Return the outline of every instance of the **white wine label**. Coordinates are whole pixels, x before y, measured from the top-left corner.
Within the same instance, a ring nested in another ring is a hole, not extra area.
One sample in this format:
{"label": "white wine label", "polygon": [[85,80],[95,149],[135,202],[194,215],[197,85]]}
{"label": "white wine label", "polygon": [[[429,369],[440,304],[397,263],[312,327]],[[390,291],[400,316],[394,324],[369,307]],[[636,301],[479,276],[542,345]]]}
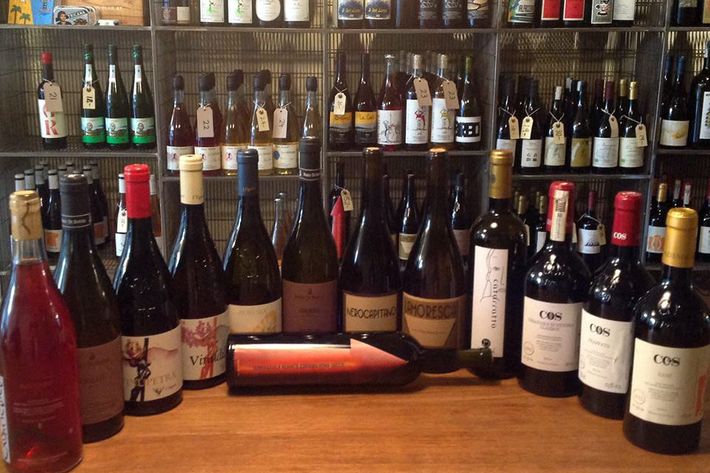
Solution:
{"label": "white wine label", "polygon": [[255,305],[241,305],[229,304],[228,310],[230,333],[239,334],[270,333],[278,333],[282,331],[282,299],[280,298],[274,301],[265,304]]}
{"label": "white wine label", "polygon": [[471,231],[469,227],[469,229],[453,229],[454,238],[457,244],[459,252],[462,257],[468,257],[470,250],[470,235]]}
{"label": "white wine label", "polygon": [[227,4],[228,20],[229,24],[251,24],[253,16],[252,9],[252,0],[228,0]]}
{"label": "white wine label", "polygon": [[700,124],[700,128],[699,139],[710,139],[710,92],[704,92],[702,100],[702,108],[701,115],[697,119]]}
{"label": "white wine label", "polygon": [[426,79],[420,77],[414,78],[414,85],[415,91],[417,98],[418,103],[420,107],[431,107],[432,103],[432,98],[430,92],[429,85]]}
{"label": "white wine label", "polygon": [[47,252],[55,253],[59,253],[61,249],[62,235],[62,229],[57,230],[45,229],[44,232],[45,247]]}
{"label": "white wine label", "polygon": [[0,442],[2,449],[3,460],[8,464],[12,461],[10,446],[7,413],[8,406],[4,388],[4,378],[0,375]]}
{"label": "white wine label", "polygon": [[471,117],[465,117],[455,116],[455,127],[456,143],[477,143],[481,142],[481,137],[482,133],[481,126],[481,116]]}
{"label": "white wine label", "polygon": [[212,108],[209,106],[200,106],[196,112],[196,120],[197,138],[214,138],[214,116]]}
{"label": "white wine label", "polygon": [[182,388],[181,328],[178,324],[174,329],[157,335],[145,336],[122,336],[124,400],[128,402],[141,402],[157,400],[171,396]]}
{"label": "white wine label", "polygon": [[502,139],[498,138],[496,141],[496,149],[501,150],[510,150],[515,156],[517,145],[518,140],[514,140]]}
{"label": "white wine label", "polygon": [[547,232],[545,231],[537,231],[537,238],[536,253],[540,251],[544,245],[547,239]]}
{"label": "white wine label", "polygon": [[405,122],[406,126],[405,137],[405,143],[410,144],[424,144],[428,143],[429,135],[429,107],[421,106],[416,99],[410,99],[406,101],[406,117]]}
{"label": "white wine label", "polygon": [[540,168],[542,157],[542,139],[523,139],[521,145],[522,145],[521,154],[521,167],[528,168]]}
{"label": "white wine label", "polygon": [[244,144],[242,145],[223,145],[221,148],[221,165],[222,169],[227,170],[235,171],[238,169],[237,154],[239,149],[244,149],[248,147],[248,145]]}
{"label": "white wine label", "polygon": [[402,143],[402,110],[378,110],[377,115],[378,145],[398,145]]}
{"label": "white wine label", "polygon": [[633,21],[635,16],[636,0],[615,0],[613,4],[613,21]]}
{"label": "white wine label", "polygon": [[221,161],[221,147],[217,146],[203,147],[195,146],[194,149],[195,154],[200,155],[203,161],[203,171],[211,171],[220,169]]}
{"label": "white wine label", "polygon": [[710,227],[702,226],[699,229],[699,237],[698,252],[704,254],[710,254]]}
{"label": "white wine label", "polygon": [[65,115],[63,112],[50,112],[47,108],[45,100],[38,99],[38,105],[40,124],[40,134],[42,138],[60,138],[68,136]]}
{"label": "white wine label", "polygon": [[273,155],[274,163],[274,168],[279,169],[294,169],[298,168],[298,143],[289,143],[285,144],[274,144],[274,151]]}
{"label": "white wine label", "polygon": [[266,21],[273,21],[277,19],[281,11],[281,0],[260,0],[256,2],[256,15],[259,20]]}
{"label": "white wine label", "polygon": [[474,252],[474,268],[472,292],[472,313],[471,348],[490,347],[494,357],[504,357],[504,344],[506,301],[508,263],[509,255],[507,249],[495,249],[476,246]]}
{"label": "white wine label", "polygon": [[416,241],[417,234],[411,234],[399,233],[399,238],[398,252],[400,260],[407,261],[411,252],[413,246]]}
{"label": "white wine label", "polygon": [[578,228],[577,231],[578,238],[577,239],[577,252],[584,254],[599,254],[601,250],[601,236],[598,229],[584,229]]}
{"label": "white wine label", "polygon": [[181,319],[182,347],[182,357],[183,379],[190,381],[197,381],[210,379],[222,375],[226,370],[226,346],[229,333],[229,317],[226,311],[224,313],[214,316],[197,319]]}
{"label": "white wine label", "polygon": [[284,21],[291,22],[307,22],[309,19],[309,0],[284,0]]}
{"label": "white wine label", "polygon": [[397,330],[397,319],[398,309],[397,305],[398,293],[396,292],[390,294],[369,296],[361,295],[357,295],[343,290],[343,310],[344,332],[393,332]]}
{"label": "white wine label", "polygon": [[670,146],[683,147],[687,145],[689,126],[689,121],[680,121],[661,119],[661,129],[660,144],[664,146]]}
{"label": "white wine label", "polygon": [[579,379],[586,385],[605,392],[621,394],[625,394],[628,390],[631,365],[631,357],[633,342],[633,323],[629,322],[609,320],[594,315],[582,309],[579,366]]}
{"label": "white wine label", "polygon": [[522,352],[521,361],[524,365],[535,369],[552,372],[569,372],[578,370],[579,343],[582,303],[554,303],[537,300],[527,296],[524,301],[523,318]]}
{"label": "white wine label", "polygon": [[432,116],[431,121],[431,143],[453,143],[455,139],[455,134],[454,111],[447,108],[445,99],[439,98],[434,98],[431,112]]}
{"label": "white wine label", "polygon": [[592,163],[594,167],[603,168],[614,168],[618,166],[619,154],[619,138],[601,138],[595,137],[593,141],[593,148]]}
{"label": "white wine label", "polygon": [[679,348],[654,345],[636,337],[634,345],[633,364],[629,403],[629,412],[634,416],[646,421],[662,425],[677,426],[693,424],[701,421],[703,417],[705,391],[707,386],[710,357],[710,345],[694,348]]}
{"label": "white wine label", "polygon": [[466,299],[465,295],[452,298],[442,299],[420,298],[403,291],[403,331],[413,337],[425,348],[459,348],[461,344],[461,323]]}
{"label": "white wine label", "polygon": [[546,137],[545,140],[544,163],[547,166],[564,166],[565,162],[565,143],[564,138],[561,144],[554,144],[554,138],[550,137]]}
{"label": "white wine label", "polygon": [[649,225],[647,233],[647,242],[646,249],[648,253],[662,254],[665,239],[666,231],[666,227],[661,227]]}
{"label": "white wine label", "polygon": [[637,168],[643,166],[644,154],[644,148],[637,146],[637,137],[623,137],[619,139],[619,166],[622,168]]}
{"label": "white wine label", "polygon": [[273,157],[273,147],[270,143],[266,145],[250,145],[248,149],[253,149],[257,150],[258,156],[258,171],[267,170],[271,170],[274,168]]}

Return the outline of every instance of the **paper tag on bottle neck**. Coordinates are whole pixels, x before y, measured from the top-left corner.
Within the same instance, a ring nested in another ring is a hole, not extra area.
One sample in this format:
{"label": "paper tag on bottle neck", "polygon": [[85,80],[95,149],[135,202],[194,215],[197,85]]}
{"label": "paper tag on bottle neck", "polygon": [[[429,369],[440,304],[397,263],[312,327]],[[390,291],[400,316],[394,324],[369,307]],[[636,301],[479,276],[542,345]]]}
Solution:
{"label": "paper tag on bottle neck", "polygon": [[82,109],[89,110],[95,110],[96,106],[95,101],[95,89],[90,86],[82,88]]}
{"label": "paper tag on bottle neck", "polygon": [[522,126],[520,132],[520,137],[523,139],[531,139],[531,136],[534,119],[530,116],[526,116],[522,122]]}
{"label": "paper tag on bottle neck", "polygon": [[351,196],[350,192],[346,189],[342,189],[341,191],[341,195],[342,203],[344,211],[349,212],[354,210],[353,202]]}
{"label": "paper tag on bottle neck", "polygon": [[635,126],[636,138],[636,147],[645,147],[648,145],[647,138],[647,133],[646,128],[644,124],[639,124]]}
{"label": "paper tag on bottle neck", "polygon": [[518,118],[514,116],[510,116],[508,120],[510,140],[516,140],[520,138],[520,131]]}
{"label": "paper tag on bottle neck", "polygon": [[442,88],[444,93],[446,104],[446,108],[450,110],[454,110],[459,109],[459,102],[455,83],[449,80],[445,80],[442,84]]}
{"label": "paper tag on bottle neck", "polygon": [[431,96],[428,82],[423,78],[418,77],[414,79],[414,84],[415,92],[417,96],[418,105],[421,107],[427,107],[432,106],[432,100]]}
{"label": "paper tag on bottle neck", "polygon": [[600,223],[598,227],[598,237],[600,246],[605,246],[606,244],[606,236],[605,225]]}
{"label": "paper tag on bottle neck", "polygon": [[61,92],[59,85],[52,82],[48,82],[44,84],[43,88],[45,100],[45,107],[48,112],[52,113],[63,112],[63,105],[62,101]]}
{"label": "paper tag on bottle neck", "polygon": [[611,131],[611,137],[614,138],[618,138],[619,136],[619,129],[618,122],[615,116],[611,115],[610,114],[609,119],[608,119]]}
{"label": "paper tag on bottle neck", "polygon": [[274,112],[274,128],[272,137],[276,139],[285,139],[287,135],[288,112],[286,108],[277,108]]}
{"label": "paper tag on bottle neck", "polygon": [[345,115],[346,111],[346,94],[340,92],[335,95],[334,99],[333,112],[336,116],[341,116]]}
{"label": "paper tag on bottle neck", "polygon": [[209,106],[205,106],[197,108],[196,115],[197,131],[198,137],[203,138],[214,138],[215,134],[214,132],[213,113],[213,109]]}
{"label": "paper tag on bottle neck", "polygon": [[552,125],[553,139],[553,144],[560,145],[565,145],[565,136],[564,127],[561,122],[556,122]]}
{"label": "paper tag on bottle neck", "polygon": [[258,106],[256,110],[257,126],[259,132],[269,131],[270,130],[268,118],[268,114],[264,107]]}

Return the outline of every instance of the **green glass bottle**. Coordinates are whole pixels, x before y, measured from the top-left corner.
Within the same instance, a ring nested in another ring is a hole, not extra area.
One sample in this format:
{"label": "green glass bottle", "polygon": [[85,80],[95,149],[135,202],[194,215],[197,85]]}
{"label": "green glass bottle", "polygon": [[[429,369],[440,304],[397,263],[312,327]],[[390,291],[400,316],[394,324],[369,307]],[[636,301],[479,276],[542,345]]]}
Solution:
{"label": "green glass bottle", "polygon": [[84,75],[82,92],[81,125],[81,136],[82,142],[85,148],[95,148],[104,146],[106,141],[104,113],[105,109],[105,102],[94,64],[94,53],[92,44],[84,44]]}
{"label": "green glass bottle", "polygon": [[130,120],[131,134],[131,143],[136,148],[153,148],[156,142],[155,121],[153,101],[152,95],[149,86],[149,82],[144,70],[142,48],[140,45],[134,45],[132,49],[132,54],[134,65],[134,78],[131,93],[131,111]]}
{"label": "green glass bottle", "polygon": [[118,61],[118,54],[116,45],[110,44],[108,47],[108,59],[109,71],[108,82],[106,90],[105,111],[106,141],[109,147],[115,149],[124,149],[129,147],[129,140],[128,121],[129,109],[126,91],[120,72]]}

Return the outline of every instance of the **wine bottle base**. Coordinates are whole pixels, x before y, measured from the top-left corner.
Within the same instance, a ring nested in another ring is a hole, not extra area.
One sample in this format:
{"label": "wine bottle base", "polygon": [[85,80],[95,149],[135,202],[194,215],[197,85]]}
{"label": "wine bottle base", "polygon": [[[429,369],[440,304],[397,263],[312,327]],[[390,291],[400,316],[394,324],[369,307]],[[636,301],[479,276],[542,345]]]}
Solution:
{"label": "wine bottle base", "polygon": [[209,379],[197,381],[183,380],[183,389],[192,390],[200,390],[210,388],[222,384],[225,380],[225,376],[223,373],[222,375]]}
{"label": "wine bottle base", "polygon": [[125,414],[133,416],[149,416],[162,413],[171,410],[179,405],[182,401],[182,389],[174,394],[165,398],[157,400],[141,402],[129,401],[125,401]]}
{"label": "wine bottle base", "polygon": [[624,394],[610,393],[595,389],[582,383],[579,399],[581,406],[588,411],[598,416],[610,419],[619,420],[623,419],[625,406],[626,397]]}
{"label": "wine bottle base", "polygon": [[669,426],[657,424],[640,419],[627,412],[624,418],[623,429],[624,435],[632,444],[645,450],[661,454],[678,455],[691,453],[699,449],[702,421],[693,424],[681,426]]}
{"label": "wine bottle base", "polygon": [[43,139],[43,148],[53,150],[59,149],[63,149],[67,147],[67,138],[56,138],[54,139]]}
{"label": "wine bottle base", "polygon": [[540,370],[523,365],[521,368],[521,373],[519,377],[519,385],[525,390],[537,395],[547,397],[569,397],[577,395],[580,389],[580,383],[578,379],[578,371],[562,372],[550,372]]}
{"label": "wine bottle base", "polygon": [[112,418],[95,424],[85,425],[82,426],[82,438],[84,443],[95,443],[109,438],[119,433],[124,428],[124,415],[122,413]]}

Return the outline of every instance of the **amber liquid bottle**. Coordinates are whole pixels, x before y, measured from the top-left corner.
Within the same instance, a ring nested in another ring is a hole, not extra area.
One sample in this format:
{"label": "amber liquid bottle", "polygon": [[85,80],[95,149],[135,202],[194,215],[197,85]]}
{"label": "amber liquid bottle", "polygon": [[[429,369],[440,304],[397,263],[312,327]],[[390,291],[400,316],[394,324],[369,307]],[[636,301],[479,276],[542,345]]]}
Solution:
{"label": "amber liquid bottle", "polygon": [[354,119],[354,129],[355,127],[354,139],[355,145],[359,148],[369,146],[377,145],[377,104],[370,80],[370,54],[366,52],[362,54],[361,67],[361,76],[359,84],[354,100],[353,107],[355,116]]}
{"label": "amber liquid bottle", "polygon": [[221,164],[223,173],[230,176],[236,175],[238,170],[237,155],[238,150],[247,148],[249,141],[249,125],[246,119],[248,113],[244,104],[240,97],[243,80],[243,72],[240,70],[234,70],[227,78],[227,87],[228,93],[225,124],[224,142],[221,149],[222,155],[222,160]]}
{"label": "amber liquid bottle", "polygon": [[219,175],[221,165],[221,147],[223,127],[223,118],[215,96],[215,77],[214,73],[200,75],[199,80],[200,101],[196,114],[196,139],[194,152],[203,158],[203,175]]}
{"label": "amber liquid bottle", "polygon": [[275,112],[273,121],[274,129],[273,133],[274,151],[274,173],[278,175],[295,175],[298,171],[298,159],[299,133],[296,113],[292,104],[291,85],[291,74],[282,74],[279,78],[279,99],[277,111]]}
{"label": "amber liquid bottle", "polygon": [[269,112],[269,108],[267,96],[265,91],[267,86],[266,80],[266,76],[260,73],[255,76],[253,81],[254,97],[254,107],[252,115],[250,133],[250,144],[249,148],[256,150],[259,156],[259,161],[258,165],[259,175],[272,175],[274,170],[273,154],[272,121]]}

